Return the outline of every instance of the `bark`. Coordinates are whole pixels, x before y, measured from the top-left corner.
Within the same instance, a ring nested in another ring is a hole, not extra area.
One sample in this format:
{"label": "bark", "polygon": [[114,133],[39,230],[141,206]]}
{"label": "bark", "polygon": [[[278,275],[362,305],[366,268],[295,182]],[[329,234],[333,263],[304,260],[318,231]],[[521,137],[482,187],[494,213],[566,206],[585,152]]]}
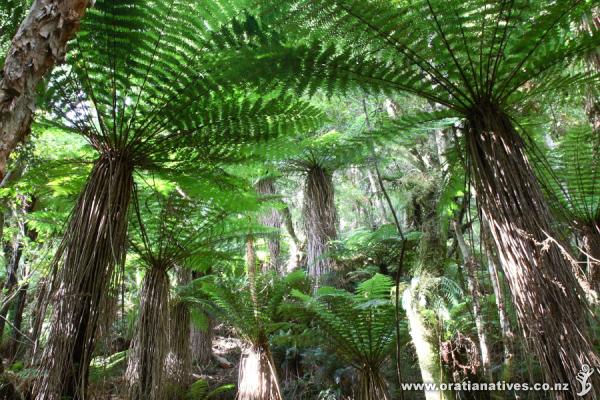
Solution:
{"label": "bark", "polygon": [[334,190],[332,174],[319,166],[314,165],[307,173],[304,194],[303,212],[305,233],[307,238],[307,263],[309,276],[314,278],[316,287],[321,283],[322,275],[331,272],[332,264],[327,254],[329,250],[329,242],[337,237],[337,216],[334,199]]}
{"label": "bark", "polygon": [[35,0],[28,14],[15,35],[6,56],[0,88],[0,180],[5,176],[8,157],[17,145],[28,135],[35,110],[36,89],[45,75],[51,71],[53,67],[63,61],[67,50],[67,42],[75,36],[88,5],[88,0]]}
{"label": "bark", "polygon": [[[274,230],[268,237],[269,260],[267,264],[265,265],[266,269],[271,269],[280,272],[282,263],[281,256],[280,235],[280,231],[282,223],[282,218],[278,210],[271,207],[262,214],[259,218],[260,223]],[[258,181],[255,186],[257,193],[265,197],[267,200],[277,195],[277,193],[273,178],[269,177]]]}
{"label": "bark", "polygon": [[128,385],[128,398],[132,400],[166,400],[163,382],[165,361],[169,347],[169,278],[164,266],[154,266],[146,272],[141,293],[140,310],[136,330],[136,335],[133,339],[129,353],[127,369],[125,375]]}
{"label": "bark", "polygon": [[481,360],[484,373],[489,382],[493,382],[493,377],[491,371],[491,365],[489,347],[485,326],[485,322],[480,299],[484,294],[477,276],[477,272],[479,268],[479,264],[471,252],[465,240],[459,221],[455,220],[452,223],[457,243],[462,255],[466,272],[467,282],[472,299],[472,309],[475,321],[476,328],[479,341]]}
{"label": "bark", "polygon": [[[586,306],[581,289],[572,269],[558,245],[560,242],[551,225],[552,217],[537,180],[525,153],[525,145],[509,118],[493,106],[484,104],[472,111],[467,124],[467,138],[473,180],[481,213],[490,226],[490,230],[498,251],[509,286],[520,324],[531,341],[548,382],[568,382],[575,393],[578,386],[576,376],[584,364],[598,365],[600,361],[591,343],[586,321]],[[600,378],[594,375],[593,380],[596,388],[600,387]],[[555,393],[558,399],[568,397],[567,393]]]}
{"label": "bark", "polygon": [[37,400],[57,400],[65,397],[77,399],[85,398],[89,367],[96,340],[100,317],[108,313],[112,300],[108,294],[115,266],[124,262],[129,205],[133,188],[133,166],[126,154],[106,152],[97,160],[73,211],[62,242],[54,260],[59,270],[53,286],[53,308],[48,342],[40,361],[41,377],[35,382],[34,391]]}
{"label": "bark", "polygon": [[[442,383],[442,377],[443,375],[439,361],[439,355],[435,348],[431,342],[433,334],[429,328],[427,322],[419,310],[418,301],[415,297],[415,291],[418,284],[418,279],[413,279],[410,286],[406,288],[403,294],[402,305],[406,313],[410,336],[415,349],[423,383]],[[438,390],[424,391],[426,400],[439,400],[444,398],[444,393]]]}

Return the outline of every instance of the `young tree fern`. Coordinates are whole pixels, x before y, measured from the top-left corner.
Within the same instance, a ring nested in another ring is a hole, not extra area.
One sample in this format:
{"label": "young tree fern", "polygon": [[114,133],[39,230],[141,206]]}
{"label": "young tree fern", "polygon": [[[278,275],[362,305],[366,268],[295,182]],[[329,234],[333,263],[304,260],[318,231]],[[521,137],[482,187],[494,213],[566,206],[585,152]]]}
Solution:
{"label": "young tree fern", "polygon": [[108,290],[115,265],[123,261],[127,226],[127,216],[134,184],[134,171],[178,168],[184,161],[198,168],[235,158],[240,147],[279,135],[312,127],[319,113],[304,103],[245,92],[234,88],[236,82],[220,79],[222,68],[216,68],[219,51],[222,47],[218,28],[228,23],[238,12],[244,1],[223,1],[207,3],[180,1],[118,1],[98,0],[86,18],[67,58],[67,65],[56,72],[48,85],[50,112],[61,125],[84,136],[98,154],[93,169],[72,213],[65,236],[55,259],[58,269],[55,305],[53,309],[49,340],[41,361],[41,376],[35,386],[37,399],[84,398],[88,367],[96,339],[99,318],[109,302]]}
{"label": "young tree fern", "polygon": [[392,279],[383,275],[377,274],[372,278],[361,283],[354,294],[329,287],[321,287],[312,297],[294,290],[293,295],[301,300],[327,338],[327,345],[341,357],[358,371],[359,379],[358,391],[355,398],[359,400],[377,400],[390,399],[382,368],[392,351],[395,341],[395,310],[391,299]]}
{"label": "young tree fern", "polygon": [[[331,93],[357,86],[369,91],[393,92],[403,90],[445,107],[434,117],[455,116],[461,117],[468,163],[482,216],[488,221],[499,252],[521,325],[530,339],[548,380],[552,382],[569,382],[574,392],[578,384],[575,376],[584,364],[597,365],[600,361],[592,345],[586,324],[586,308],[571,266],[558,246],[548,238],[560,239],[552,226],[550,210],[526,154],[527,137],[516,121],[522,104],[535,96],[555,92],[586,79],[585,74],[571,73],[564,64],[600,44],[600,33],[576,35],[570,30],[589,9],[590,4],[581,0],[553,1],[501,0],[425,0],[392,2],[384,0],[297,0],[282,2],[286,17],[277,23],[293,22],[293,37],[306,37],[295,47],[283,45],[261,60],[258,66],[286,79],[283,87],[310,94],[322,87]],[[423,115],[415,120],[431,121],[431,115]],[[596,386],[600,386],[600,377],[593,376]],[[556,392],[558,398],[568,394]]]}
{"label": "young tree fern", "polygon": [[221,279],[204,285],[203,291],[211,300],[210,306],[215,314],[231,325],[245,342],[246,346],[243,352],[239,367],[238,384],[238,400],[282,400],[276,370],[269,344],[269,335],[281,327],[281,317],[280,306],[287,297],[292,289],[304,292],[308,291],[306,278],[303,271],[295,271],[282,278],[272,272],[256,275],[254,279],[240,278]]}

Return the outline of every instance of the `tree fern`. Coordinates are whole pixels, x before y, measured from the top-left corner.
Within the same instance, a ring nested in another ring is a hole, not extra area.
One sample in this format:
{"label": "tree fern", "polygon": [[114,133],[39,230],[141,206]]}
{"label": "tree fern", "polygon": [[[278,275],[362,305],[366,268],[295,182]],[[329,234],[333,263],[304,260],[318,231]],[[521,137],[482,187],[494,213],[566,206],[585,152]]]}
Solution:
{"label": "tree fern", "polygon": [[373,278],[363,282],[357,287],[355,295],[345,291],[327,287],[320,288],[316,293],[314,298],[296,291],[292,294],[302,301],[328,339],[327,344],[341,357],[359,371],[360,381],[358,399],[365,400],[388,399],[387,387],[382,374],[383,364],[391,353],[395,339],[394,325],[395,321],[394,308],[391,298],[392,279],[377,273]]}
{"label": "tree fern", "polygon": [[[63,67],[56,72],[48,84],[47,97],[48,111],[58,125],[81,134],[99,154],[84,190],[79,198],[56,261],[61,264],[58,282],[65,287],[64,307],[57,306],[53,316],[51,339],[41,364],[46,371],[36,385],[37,398],[53,399],[62,396],[85,395],[86,379],[98,319],[106,301],[106,293],[115,265],[123,260],[127,227],[127,215],[133,189],[133,172],[167,167],[174,168],[184,160],[195,165],[206,166],[235,156],[239,147],[312,126],[319,118],[317,111],[303,103],[236,88],[236,81],[223,79],[215,63],[218,53],[212,50],[219,31],[240,13],[245,2],[224,0],[205,4],[175,0],[166,2],[99,0],[81,25],[81,30]],[[59,333],[66,324],[76,325],[64,340]],[[81,291],[96,293],[82,302],[71,300],[82,295]]]}
{"label": "tree fern", "polygon": [[[525,141],[515,122],[522,104],[535,96],[552,93],[591,80],[587,76],[564,66],[600,44],[600,32],[576,34],[571,29],[590,8],[590,3],[576,0],[560,1],[421,0],[409,2],[333,0],[298,0],[278,3],[286,18],[277,20],[277,11],[265,11],[282,25],[293,20],[289,42],[280,46],[254,64],[254,68],[266,69],[285,80],[281,87],[310,95],[320,88],[330,93],[347,91],[355,86],[371,92],[408,92],[445,107],[452,116],[461,117],[468,163],[482,214],[489,222],[500,253],[522,326],[530,333],[534,347],[549,380],[577,385],[576,376],[583,363],[594,364],[598,359],[585,328],[585,308],[580,299],[578,285],[571,267],[565,260],[558,245],[547,251],[538,246],[550,236],[557,237],[549,223],[550,213],[539,184],[527,158]],[[558,341],[559,331],[584,338],[576,344]],[[563,288],[569,288],[568,301],[557,301],[564,296]],[[541,276],[542,265],[551,274]],[[564,350],[550,352],[548,348]]]}

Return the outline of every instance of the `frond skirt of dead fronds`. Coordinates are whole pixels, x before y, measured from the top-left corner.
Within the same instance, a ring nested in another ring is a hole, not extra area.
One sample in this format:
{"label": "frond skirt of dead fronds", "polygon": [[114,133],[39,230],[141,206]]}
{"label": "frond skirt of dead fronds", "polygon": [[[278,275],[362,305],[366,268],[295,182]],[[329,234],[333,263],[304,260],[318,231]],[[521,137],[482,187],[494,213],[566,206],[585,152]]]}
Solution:
{"label": "frond skirt of dead fronds", "polygon": [[[474,185],[481,213],[489,224],[511,292],[520,324],[531,343],[541,363],[548,383],[569,382],[572,389],[577,387],[576,375],[583,364],[598,365],[600,361],[591,344],[586,321],[586,306],[581,289],[568,262],[555,243],[547,244],[545,234],[552,234],[552,217],[526,155],[524,145],[509,117],[495,110],[491,106],[477,110],[467,125],[467,138]],[[557,393],[558,397],[569,397],[569,393]],[[596,377],[595,388],[600,387],[600,378]]]}
{"label": "frond skirt of dead fronds", "polygon": [[165,268],[158,266],[154,266],[147,271],[144,280],[141,296],[140,312],[137,323],[135,336],[130,349],[127,368],[125,376],[128,384],[128,398],[132,400],[166,400],[163,381],[165,359],[168,351],[169,341],[169,279]]}
{"label": "frond skirt of dead fronds", "polygon": [[321,275],[328,273],[331,269],[331,263],[327,255],[329,248],[329,242],[336,238],[337,232],[336,226],[337,218],[336,210],[334,200],[334,187],[332,174],[319,166],[315,165],[307,171],[304,193],[303,215],[305,232],[307,240],[306,248],[308,271],[310,276],[318,280]]}
{"label": "frond skirt of dead fronds", "polygon": [[133,166],[126,156],[115,152],[106,152],[96,162],[85,187],[78,199],[55,259],[58,273],[53,284],[53,308],[48,342],[40,361],[40,377],[33,388],[37,400],[58,400],[66,396],[70,398],[84,398],[89,366],[97,336],[97,324],[111,301],[107,296],[116,264],[123,262],[125,252],[128,211],[133,185]]}

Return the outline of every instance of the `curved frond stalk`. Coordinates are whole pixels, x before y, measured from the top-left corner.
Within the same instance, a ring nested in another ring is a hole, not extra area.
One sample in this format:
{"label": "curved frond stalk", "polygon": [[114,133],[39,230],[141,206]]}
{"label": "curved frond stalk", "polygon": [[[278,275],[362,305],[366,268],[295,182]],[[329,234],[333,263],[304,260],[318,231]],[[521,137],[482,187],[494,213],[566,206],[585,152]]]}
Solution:
{"label": "curved frond stalk", "polygon": [[58,267],[49,339],[41,360],[41,376],[33,387],[37,400],[60,400],[66,395],[77,399],[84,398],[87,385],[89,365],[96,340],[99,320],[110,304],[109,289],[115,266],[124,261],[128,218],[128,209],[133,188],[133,166],[127,155],[116,152],[106,152],[96,162],[85,187],[78,199],[64,237],[54,261]]}
{"label": "curved frond stalk", "polygon": [[135,334],[128,357],[128,363],[125,375],[128,386],[128,399],[133,400],[167,400],[164,384],[164,363],[167,355],[169,343],[169,278],[165,268],[160,266],[149,269],[146,273],[141,294],[140,310]]}
{"label": "curved frond stalk", "polygon": [[238,389],[237,400],[282,400],[274,362],[268,345],[255,344],[247,347],[243,352],[240,360],[238,378]]}
{"label": "curved frond stalk", "polygon": [[466,128],[473,182],[477,195],[477,200],[483,216],[488,223],[499,254],[521,325],[532,344],[549,382],[569,382],[572,388],[577,388],[576,376],[584,364],[597,365],[600,361],[591,343],[586,321],[586,307],[579,284],[566,258],[554,241],[551,214],[535,175],[525,153],[523,140],[516,131],[509,117],[492,107],[478,109],[478,114],[471,117]]}
{"label": "curved frond stalk", "polygon": [[317,286],[322,275],[331,272],[331,261],[328,256],[329,242],[335,239],[337,235],[337,214],[334,199],[334,190],[332,173],[322,168],[317,164],[307,170],[304,191],[303,216],[305,233],[307,240],[306,248],[308,272],[310,277],[314,277]]}

